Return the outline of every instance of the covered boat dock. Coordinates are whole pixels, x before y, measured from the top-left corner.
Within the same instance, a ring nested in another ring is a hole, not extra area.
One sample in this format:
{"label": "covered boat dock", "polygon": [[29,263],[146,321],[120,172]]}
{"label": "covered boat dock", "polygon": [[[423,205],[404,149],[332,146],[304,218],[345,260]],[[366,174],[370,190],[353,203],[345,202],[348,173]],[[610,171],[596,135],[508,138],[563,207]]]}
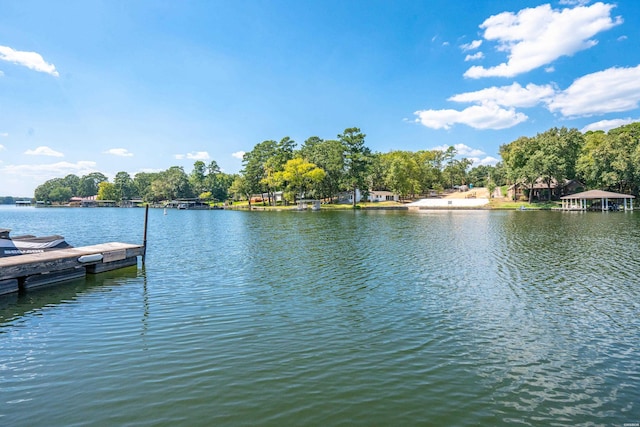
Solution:
{"label": "covered boat dock", "polygon": [[633,200],[636,196],[621,193],[617,193],[599,190],[591,190],[561,197],[562,205],[562,210],[572,210],[576,211],[597,210],[603,211],[616,210],[633,210]]}

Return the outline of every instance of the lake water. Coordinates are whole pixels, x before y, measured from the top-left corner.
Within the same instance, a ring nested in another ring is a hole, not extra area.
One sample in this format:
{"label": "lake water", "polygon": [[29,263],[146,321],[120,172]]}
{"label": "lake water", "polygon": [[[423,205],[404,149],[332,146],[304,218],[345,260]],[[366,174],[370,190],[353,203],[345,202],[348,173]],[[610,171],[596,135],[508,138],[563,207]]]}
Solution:
{"label": "lake water", "polygon": [[[619,425],[640,423],[640,293],[639,278],[640,213],[583,213],[495,211],[407,211],[287,212],[187,211],[149,211],[147,264],[16,296],[0,297],[0,426],[74,426],[363,425],[535,425]],[[14,234],[63,234],[74,247],[112,241],[142,243],[144,211],[140,209],[73,209],[1,207],[0,227],[12,228]]]}

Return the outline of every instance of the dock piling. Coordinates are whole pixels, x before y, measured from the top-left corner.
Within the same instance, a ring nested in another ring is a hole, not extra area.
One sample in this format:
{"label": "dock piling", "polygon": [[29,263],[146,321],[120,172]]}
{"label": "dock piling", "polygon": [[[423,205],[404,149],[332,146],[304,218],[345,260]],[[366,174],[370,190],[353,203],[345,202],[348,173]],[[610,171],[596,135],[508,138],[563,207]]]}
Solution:
{"label": "dock piling", "polygon": [[144,227],[143,238],[143,242],[142,261],[142,265],[145,265],[146,256],[147,240],[147,232],[148,220],[149,204],[146,204],[145,211]]}

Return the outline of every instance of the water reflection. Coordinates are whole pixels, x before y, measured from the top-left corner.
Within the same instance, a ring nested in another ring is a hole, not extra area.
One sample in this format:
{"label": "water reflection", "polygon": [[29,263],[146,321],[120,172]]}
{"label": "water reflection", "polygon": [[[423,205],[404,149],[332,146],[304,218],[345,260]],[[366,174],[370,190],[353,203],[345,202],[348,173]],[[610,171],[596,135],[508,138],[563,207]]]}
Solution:
{"label": "water reflection", "polygon": [[[139,274],[137,266],[131,266],[119,270],[102,273],[98,275],[88,275],[84,278],[34,289],[24,292],[0,296],[0,327],[28,314],[34,314],[60,305],[77,301],[80,296],[90,293],[104,286],[116,286],[130,279],[137,278]],[[145,305],[145,312],[148,310]]]}

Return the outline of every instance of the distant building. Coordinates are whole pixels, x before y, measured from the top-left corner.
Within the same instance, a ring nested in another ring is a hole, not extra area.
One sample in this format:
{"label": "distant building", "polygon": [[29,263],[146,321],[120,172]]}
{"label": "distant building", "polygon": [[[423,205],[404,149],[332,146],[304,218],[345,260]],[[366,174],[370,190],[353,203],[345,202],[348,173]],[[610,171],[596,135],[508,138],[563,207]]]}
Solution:
{"label": "distant building", "polygon": [[[356,203],[363,201],[377,202],[390,201],[394,201],[396,202],[400,200],[399,194],[384,190],[370,190],[366,199],[364,198],[359,189],[356,189]],[[338,194],[338,203],[353,203],[353,191],[346,192],[342,192]]]}
{"label": "distant building", "polygon": [[[528,199],[528,191],[533,191],[532,200],[549,200],[549,186],[542,178],[538,178],[531,189],[530,185],[521,183],[512,185],[508,188],[507,195],[511,200]],[[557,200],[564,196],[574,194],[584,190],[584,184],[576,180],[564,180],[559,186],[555,178],[551,182],[551,199]]]}

